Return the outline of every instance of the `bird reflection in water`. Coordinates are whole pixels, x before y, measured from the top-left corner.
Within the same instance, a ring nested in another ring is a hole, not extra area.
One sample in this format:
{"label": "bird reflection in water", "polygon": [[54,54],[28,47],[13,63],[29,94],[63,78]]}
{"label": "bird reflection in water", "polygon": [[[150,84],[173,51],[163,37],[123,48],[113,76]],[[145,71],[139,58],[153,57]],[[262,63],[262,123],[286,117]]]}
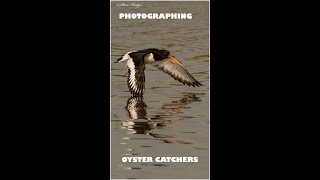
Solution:
{"label": "bird reflection in water", "polygon": [[[172,103],[164,104],[160,107],[165,111],[161,113],[149,116],[147,116],[147,106],[144,101],[143,97],[131,97],[129,98],[125,107],[128,112],[130,119],[122,123],[123,128],[127,129],[129,134],[141,134],[150,135],[156,138],[173,138],[168,135],[161,135],[152,133],[152,130],[156,128],[162,128],[169,124],[173,123],[178,120],[182,120],[184,118],[189,118],[185,116],[181,116],[183,109],[187,108],[186,105],[196,101],[201,101],[199,97],[196,96],[196,94],[188,94],[183,96],[180,100],[176,101],[172,101]],[[172,142],[165,141],[164,141],[168,143]],[[178,143],[180,142],[175,142]]]}
{"label": "bird reflection in water", "polygon": [[[147,118],[147,113],[146,108],[147,106],[143,99],[143,97],[130,97],[127,102],[127,104],[125,107],[128,112],[130,119],[125,122],[123,122],[123,126],[127,129],[130,134],[144,134],[149,135],[149,132],[157,126],[157,124],[153,122],[150,118]],[[137,119],[144,120],[144,121],[140,122],[142,121],[132,121],[135,120],[139,120]]]}

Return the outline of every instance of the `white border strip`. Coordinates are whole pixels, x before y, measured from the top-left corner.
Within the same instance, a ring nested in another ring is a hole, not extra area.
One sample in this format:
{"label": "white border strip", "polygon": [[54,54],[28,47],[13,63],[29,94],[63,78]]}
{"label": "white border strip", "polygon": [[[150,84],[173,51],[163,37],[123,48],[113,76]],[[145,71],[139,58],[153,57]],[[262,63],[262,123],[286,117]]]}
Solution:
{"label": "white border strip", "polygon": [[110,160],[110,172],[109,174],[111,178],[112,173],[111,168],[112,162],[111,164],[112,160],[112,154],[111,150],[112,152],[111,143],[112,139],[111,138],[111,129],[112,131],[111,124],[112,114],[111,112],[112,108],[111,108],[112,106],[111,101],[112,103],[111,96],[112,96],[111,89],[111,84],[112,80],[111,75],[112,77],[111,72],[111,65],[112,67],[111,60],[112,59],[111,52],[111,48],[112,50],[111,43],[112,42],[111,35],[111,14],[112,16],[111,11],[112,7],[111,0],[110,1],[109,3],[110,7],[110,17],[109,15],[110,22],[110,26],[109,24],[110,30],[109,34],[110,38],[110,51],[109,49],[110,55],[109,59],[110,71],[110,87],[109,85],[110,95],[109,101],[110,105],[110,115],[109,124],[110,130],[109,128],[110,134],[110,145],[109,143],[110,151],[110,156],[109,154]]}
{"label": "white border strip", "polygon": [[211,1],[209,0],[109,0],[112,1],[123,2],[138,1],[142,2],[147,1],[156,1],[154,2],[159,1],[165,1],[169,2],[178,1]]}
{"label": "white border strip", "polygon": [[208,83],[209,87],[209,125],[208,123],[209,129],[209,152],[208,150],[209,156],[209,180],[210,178],[211,173],[210,164],[210,159],[211,161],[210,154],[211,149],[210,144],[211,146],[210,141],[211,143],[210,138],[210,123],[211,125],[210,120],[210,100],[211,102],[210,93],[210,79],[211,81],[210,74],[210,64],[211,60],[210,51],[211,50],[210,47],[211,49],[210,44],[210,26],[211,28],[210,23],[210,0],[209,2],[209,19],[208,17],[209,21],[209,30],[208,35],[209,33],[209,40],[208,38],[209,44],[209,79]]}

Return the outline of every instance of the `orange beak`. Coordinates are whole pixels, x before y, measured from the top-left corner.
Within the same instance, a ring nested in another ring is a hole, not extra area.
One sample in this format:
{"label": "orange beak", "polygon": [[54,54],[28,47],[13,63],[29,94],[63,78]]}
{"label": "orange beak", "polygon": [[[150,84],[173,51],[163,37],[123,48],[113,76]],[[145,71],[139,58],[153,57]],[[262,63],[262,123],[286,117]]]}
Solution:
{"label": "orange beak", "polygon": [[169,55],[168,58],[172,60],[173,62],[177,64],[181,64],[179,60],[178,60],[173,56]]}

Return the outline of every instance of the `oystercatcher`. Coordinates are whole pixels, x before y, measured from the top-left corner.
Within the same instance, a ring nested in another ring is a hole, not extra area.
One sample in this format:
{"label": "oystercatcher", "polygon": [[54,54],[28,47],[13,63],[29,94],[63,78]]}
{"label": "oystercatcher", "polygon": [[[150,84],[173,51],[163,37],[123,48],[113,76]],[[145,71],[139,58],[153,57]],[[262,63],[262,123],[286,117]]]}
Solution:
{"label": "oystercatcher", "polygon": [[132,51],[127,53],[122,57],[118,59],[115,63],[121,62],[123,61],[127,61],[128,79],[127,80],[128,87],[130,91],[133,96],[143,96],[145,85],[145,64],[150,64],[156,67],[169,75],[176,80],[180,82],[189,86],[202,86],[202,84],[195,79],[183,66],[181,62],[173,56],[172,56],[168,50],[151,48],[137,51]]}

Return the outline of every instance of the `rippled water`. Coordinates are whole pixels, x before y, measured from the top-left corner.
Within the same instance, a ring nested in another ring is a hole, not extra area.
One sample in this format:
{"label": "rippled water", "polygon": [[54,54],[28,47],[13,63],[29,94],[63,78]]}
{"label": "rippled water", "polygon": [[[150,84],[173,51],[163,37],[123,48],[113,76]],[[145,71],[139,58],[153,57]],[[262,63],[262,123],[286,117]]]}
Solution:
{"label": "rippled water", "polygon": [[[209,2],[138,2],[143,5],[138,8],[117,6],[118,2],[112,2],[111,31],[111,57],[110,62],[111,68],[111,178],[141,178],[146,179],[177,178],[184,179],[209,178],[209,18]],[[146,90],[143,98],[132,98],[128,89],[125,63],[112,63],[127,52],[148,48],[162,48],[167,49],[184,64],[185,68],[204,86],[195,88],[184,85],[173,79],[168,75],[150,65],[146,66]],[[190,12],[194,15],[192,20],[118,20],[118,12]],[[125,156],[148,157],[199,157],[199,163],[162,163],[158,162],[148,163],[124,163],[120,159]]]}

